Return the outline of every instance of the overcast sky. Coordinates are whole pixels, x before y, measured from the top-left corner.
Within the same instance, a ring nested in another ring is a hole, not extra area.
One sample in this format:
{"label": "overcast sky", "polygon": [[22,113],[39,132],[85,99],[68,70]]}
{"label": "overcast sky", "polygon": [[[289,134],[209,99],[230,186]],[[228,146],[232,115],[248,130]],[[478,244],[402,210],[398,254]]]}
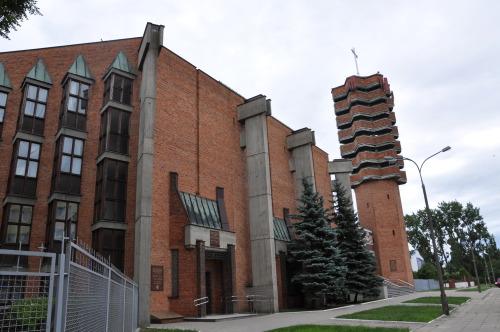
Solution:
{"label": "overcast sky", "polygon": [[[293,129],[308,127],[315,131],[317,145],[330,154],[330,160],[340,158],[331,89],[344,83],[346,77],[357,74],[351,47],[357,50],[360,75],[367,76],[379,72],[388,78],[395,96],[395,111],[403,155],[420,163],[427,157],[449,145],[452,149],[427,161],[422,172],[432,209],[440,202],[457,200],[465,205],[468,201],[480,209],[490,232],[495,234],[500,245],[500,92],[500,0],[451,1],[316,1],[312,0],[256,1],[89,0],[85,1],[43,0],[38,3],[43,16],[32,16],[10,35],[11,40],[0,39],[0,51],[21,50],[142,36],[146,22],[165,25],[164,45],[191,63],[247,98],[262,94],[272,99],[272,114]],[[412,213],[425,207],[416,167],[407,161],[406,168],[408,183],[400,186],[404,213]]]}

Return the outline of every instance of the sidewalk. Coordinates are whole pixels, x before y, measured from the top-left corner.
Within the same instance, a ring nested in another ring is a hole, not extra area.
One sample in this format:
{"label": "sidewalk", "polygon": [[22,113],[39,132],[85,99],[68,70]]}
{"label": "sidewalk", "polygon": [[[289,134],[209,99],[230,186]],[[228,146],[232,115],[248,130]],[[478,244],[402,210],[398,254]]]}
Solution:
{"label": "sidewalk", "polygon": [[280,313],[239,319],[214,322],[186,322],[167,324],[152,324],[151,327],[160,328],[168,328],[189,329],[204,332],[258,332],[283,327],[302,324],[333,325],[355,325],[389,327],[407,327],[416,332],[440,331],[483,331],[487,332],[500,331],[500,289],[490,289],[481,293],[475,292],[466,292],[446,291],[447,296],[464,296],[472,298],[469,302],[456,308],[447,318],[443,316],[428,324],[424,323],[391,322],[335,319],[337,316],[384,306],[395,305],[414,298],[426,296],[439,296],[439,292],[415,293],[395,298],[335,309],[320,311]]}

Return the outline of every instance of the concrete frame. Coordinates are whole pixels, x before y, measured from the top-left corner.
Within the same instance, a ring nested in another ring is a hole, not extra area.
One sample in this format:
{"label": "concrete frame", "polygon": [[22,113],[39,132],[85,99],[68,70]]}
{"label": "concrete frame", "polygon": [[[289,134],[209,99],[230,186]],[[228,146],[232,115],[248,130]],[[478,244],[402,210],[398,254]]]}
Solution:
{"label": "concrete frame", "polygon": [[139,61],[138,66],[142,73],[140,92],[140,117],[138,147],[137,172],[136,206],[134,268],[134,279],[138,284],[139,292],[138,323],[140,327],[148,327],[150,323],[151,258],[152,210],[152,181],[154,150],[154,134],[156,103],[156,89],[158,56],[163,46],[163,26],[155,25],[148,23],[146,27],[139,51]]}
{"label": "concrete frame", "polygon": [[[248,288],[248,292],[253,295],[264,295],[272,298],[274,311],[277,312],[279,307],[277,281],[276,258],[274,235],[272,205],[272,195],[271,188],[267,116],[271,114],[270,103],[265,96],[259,95],[246,101],[237,107],[238,120],[245,124],[245,136],[248,176],[249,204],[249,212],[251,239],[252,267],[253,286]],[[258,303],[263,305],[258,310],[269,310],[266,303]]]}
{"label": "concrete frame", "polygon": [[[351,208],[353,208],[353,203],[351,186],[350,175],[353,169],[351,159],[335,159],[328,163],[328,173],[335,176],[335,180],[340,182],[346,191],[346,195],[350,200],[351,204]],[[332,192],[333,190],[333,180],[332,182]]]}

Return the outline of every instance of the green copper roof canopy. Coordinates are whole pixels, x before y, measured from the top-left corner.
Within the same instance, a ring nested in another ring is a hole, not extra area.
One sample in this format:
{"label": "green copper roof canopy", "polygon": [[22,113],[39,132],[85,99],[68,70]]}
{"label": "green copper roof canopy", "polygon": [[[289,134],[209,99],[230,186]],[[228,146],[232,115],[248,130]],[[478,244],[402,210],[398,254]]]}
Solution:
{"label": "green copper roof canopy", "polygon": [[33,68],[30,71],[27,76],[29,78],[37,80],[48,84],[52,84],[52,80],[47,70],[43,60],[44,59],[40,58]]}
{"label": "green copper roof canopy", "polygon": [[113,62],[108,70],[113,68],[135,75],[137,75],[137,73],[128,59],[123,50],[121,50],[115,58]]}
{"label": "green copper roof canopy", "polygon": [[68,72],[72,74],[87,78],[93,80],[94,80],[94,78],[82,54],[80,53],[77,58],[73,63],[70,68]]}
{"label": "green copper roof canopy", "polygon": [[182,192],[179,192],[181,199],[189,218],[191,224],[208,227],[214,229],[222,229],[222,226],[216,201],[212,200],[202,197]]}
{"label": "green copper roof canopy", "polygon": [[8,88],[12,88],[10,80],[7,74],[3,65],[3,62],[0,61],[0,86],[3,86]]}

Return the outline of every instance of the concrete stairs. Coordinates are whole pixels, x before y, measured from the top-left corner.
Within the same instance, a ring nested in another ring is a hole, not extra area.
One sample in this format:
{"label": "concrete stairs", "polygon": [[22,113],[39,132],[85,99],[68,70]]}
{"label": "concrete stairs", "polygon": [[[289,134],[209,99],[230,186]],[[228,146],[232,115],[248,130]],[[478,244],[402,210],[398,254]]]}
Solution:
{"label": "concrete stairs", "polygon": [[417,292],[419,291],[415,290],[414,286],[408,283],[398,279],[385,279],[385,277],[383,283],[386,287],[387,285],[388,297],[391,298],[413,293]]}

